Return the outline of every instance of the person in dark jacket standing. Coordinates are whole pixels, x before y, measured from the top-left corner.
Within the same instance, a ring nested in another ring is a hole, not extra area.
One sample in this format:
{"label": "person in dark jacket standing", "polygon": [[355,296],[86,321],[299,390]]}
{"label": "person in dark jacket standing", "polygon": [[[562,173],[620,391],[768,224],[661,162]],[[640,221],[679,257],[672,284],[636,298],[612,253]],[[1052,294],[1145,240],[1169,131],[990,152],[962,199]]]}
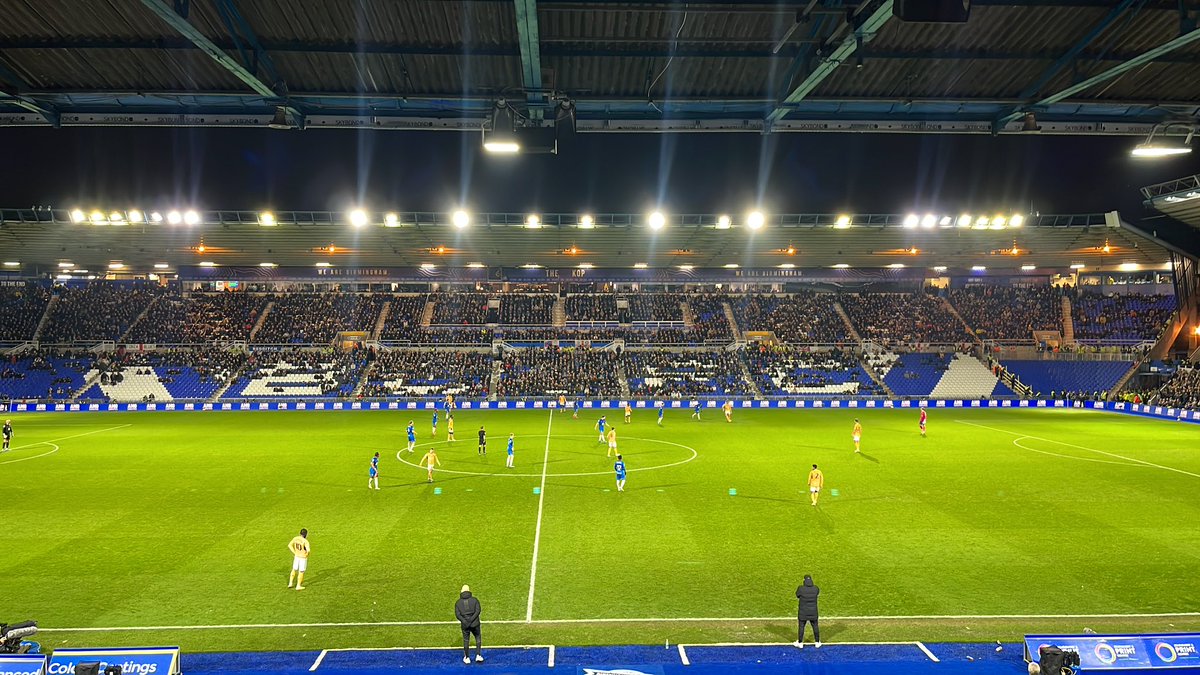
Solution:
{"label": "person in dark jacket standing", "polygon": [[469,648],[471,635],[474,635],[476,643],[476,652],[475,661],[480,663],[484,660],[481,654],[481,625],[480,621],[481,607],[478,599],[473,596],[468,585],[463,585],[461,591],[459,600],[455,603],[455,614],[461,625],[463,641],[463,649],[464,653],[463,660],[464,664],[470,664]]}
{"label": "person in dark jacket standing", "polygon": [[815,647],[820,649],[821,645],[818,622],[818,603],[819,587],[815,586],[810,575],[805,575],[802,585],[797,588],[796,595],[799,601],[798,610],[798,640],[792,644],[802,649],[804,645],[805,622],[811,623],[815,642]]}

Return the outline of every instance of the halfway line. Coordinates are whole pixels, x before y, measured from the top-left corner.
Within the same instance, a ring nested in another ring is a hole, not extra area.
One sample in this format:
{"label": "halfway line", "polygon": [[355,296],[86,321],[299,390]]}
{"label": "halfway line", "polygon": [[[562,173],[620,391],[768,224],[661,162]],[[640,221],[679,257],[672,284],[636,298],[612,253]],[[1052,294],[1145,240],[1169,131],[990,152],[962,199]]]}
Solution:
{"label": "halfway line", "polygon": [[547,430],[542,472],[539,493],[539,500],[531,567],[531,572],[525,622],[532,622],[537,569],[544,502],[546,481],[548,466],[548,457],[554,409],[551,409]]}

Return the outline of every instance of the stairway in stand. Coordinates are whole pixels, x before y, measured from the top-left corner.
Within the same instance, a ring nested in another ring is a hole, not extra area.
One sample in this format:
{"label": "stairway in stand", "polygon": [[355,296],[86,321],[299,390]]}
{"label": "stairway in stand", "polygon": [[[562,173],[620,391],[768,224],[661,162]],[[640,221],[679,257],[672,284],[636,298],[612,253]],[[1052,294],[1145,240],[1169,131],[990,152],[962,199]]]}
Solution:
{"label": "stairway in stand", "polygon": [[[391,301],[386,301],[382,306],[377,322],[370,336],[371,340],[379,340],[387,321],[390,311],[391,305]],[[358,393],[357,388],[355,393]]]}
{"label": "stairway in stand", "polygon": [[842,318],[848,331],[848,333],[858,345],[862,346],[862,339],[840,302],[835,302],[834,307],[837,312]]}
{"label": "stairway in stand", "polygon": [[724,312],[731,329],[731,331],[735,341],[740,341],[744,339],[736,320],[735,315],[729,302],[723,302],[722,305]]}
{"label": "stairway in stand", "polygon": [[623,359],[617,359],[617,375],[622,397],[627,400],[633,395],[629,387],[627,375]]}
{"label": "stairway in stand", "polygon": [[1064,295],[1061,300],[1063,333],[1063,340],[1065,345],[1073,345],[1075,340],[1072,308],[1072,304],[1069,298]]}
{"label": "stairway in stand", "polygon": [[556,299],[553,308],[552,321],[554,327],[564,327],[566,322],[565,299],[561,296]]}
{"label": "stairway in stand", "polygon": [[430,326],[433,316],[435,303],[432,299],[427,301],[422,314],[421,323],[421,328],[426,329]]}
{"label": "stairway in stand", "polygon": [[682,316],[685,328],[691,331],[694,327],[694,315],[689,304],[685,302],[681,302]]}
{"label": "stairway in stand", "polygon": [[270,301],[266,306],[251,330],[248,341],[253,341],[255,337],[263,325],[267,317],[274,306],[274,301]]}
{"label": "stairway in stand", "polygon": [[954,306],[950,303],[948,299],[944,297],[939,297],[940,300],[943,305],[952,315],[956,317],[964,328],[965,331],[970,334],[972,340],[979,343],[979,338],[974,332],[972,328],[959,313]]}
{"label": "stairway in stand", "polygon": [[119,344],[125,342],[127,337],[132,331],[133,329],[164,296],[159,295],[154,298],[147,306],[130,324],[126,329],[118,338],[116,341]]}
{"label": "stairway in stand", "polygon": [[60,295],[52,294],[50,299],[31,340],[35,342],[39,341],[44,329],[48,322],[60,299]]}

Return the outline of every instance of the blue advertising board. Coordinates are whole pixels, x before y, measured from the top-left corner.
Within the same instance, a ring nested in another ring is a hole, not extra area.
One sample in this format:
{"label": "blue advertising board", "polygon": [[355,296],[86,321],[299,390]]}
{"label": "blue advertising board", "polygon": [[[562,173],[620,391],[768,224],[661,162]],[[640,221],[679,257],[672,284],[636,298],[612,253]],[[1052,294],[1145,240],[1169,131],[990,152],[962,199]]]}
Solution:
{"label": "blue advertising board", "polygon": [[109,665],[119,666],[123,675],[178,675],[180,671],[180,651],[178,647],[153,647],[147,648],[93,649],[56,649],[50,657],[46,675],[74,675],[76,665],[82,663],[100,662],[100,673]]}
{"label": "blue advertising board", "polygon": [[0,656],[0,675],[45,675],[47,656],[40,654],[9,654]]}
{"label": "blue advertising board", "polygon": [[1090,670],[1200,669],[1200,653],[1196,650],[1200,642],[1200,633],[1178,633],[1172,634],[1116,635],[1025,635],[1026,660],[1038,661],[1040,647],[1053,645],[1067,652],[1073,652],[1079,654],[1081,670]]}

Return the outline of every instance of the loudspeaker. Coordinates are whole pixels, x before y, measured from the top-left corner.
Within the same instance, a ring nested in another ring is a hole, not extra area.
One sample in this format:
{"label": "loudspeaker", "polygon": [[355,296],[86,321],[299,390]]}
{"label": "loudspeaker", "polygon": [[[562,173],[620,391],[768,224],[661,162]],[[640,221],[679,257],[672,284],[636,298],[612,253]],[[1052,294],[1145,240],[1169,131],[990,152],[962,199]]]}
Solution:
{"label": "loudspeaker", "polygon": [[970,0],[895,0],[893,8],[893,15],[902,21],[915,22],[956,23],[964,23],[968,21],[970,10]]}
{"label": "loudspeaker", "polygon": [[82,662],[76,664],[74,671],[75,675],[98,675],[100,668],[100,662]]}

